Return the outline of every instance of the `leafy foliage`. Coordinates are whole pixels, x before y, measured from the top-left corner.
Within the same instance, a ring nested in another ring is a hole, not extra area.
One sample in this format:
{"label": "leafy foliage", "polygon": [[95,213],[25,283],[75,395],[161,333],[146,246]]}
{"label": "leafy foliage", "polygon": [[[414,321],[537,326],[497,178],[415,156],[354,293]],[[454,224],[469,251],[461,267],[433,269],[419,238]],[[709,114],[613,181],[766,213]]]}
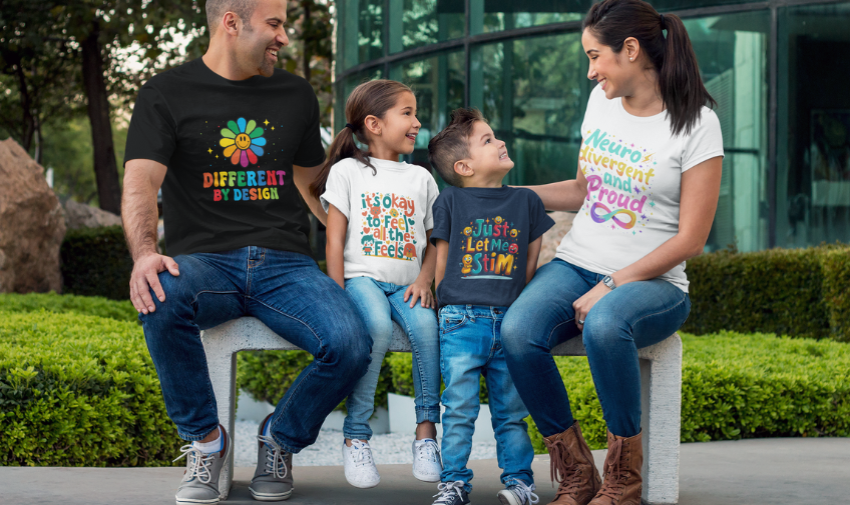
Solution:
{"label": "leafy foliage", "polygon": [[137,312],[129,301],[115,301],[100,297],[61,295],[52,292],[43,294],[39,293],[31,293],[23,295],[11,293],[7,294],[0,294],[0,312],[21,312],[19,313],[46,311],[59,314],[72,313],[94,316],[128,322],[138,322],[138,316]]}
{"label": "leafy foliage", "polygon": [[129,281],[133,266],[133,262],[125,242],[123,229],[118,225],[109,227],[73,229],[67,233],[60,249],[61,265],[65,292],[79,295],[100,296],[115,300],[129,300]]}

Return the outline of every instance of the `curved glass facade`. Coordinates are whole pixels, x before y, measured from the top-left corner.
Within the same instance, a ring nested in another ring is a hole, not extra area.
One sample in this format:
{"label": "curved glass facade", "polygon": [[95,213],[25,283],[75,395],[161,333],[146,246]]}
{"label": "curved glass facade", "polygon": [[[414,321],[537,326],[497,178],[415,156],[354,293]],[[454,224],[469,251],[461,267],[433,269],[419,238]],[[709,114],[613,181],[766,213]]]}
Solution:
{"label": "curved glass facade", "polygon": [[[705,85],[717,101],[726,152],[719,206],[706,250],[722,249],[733,245],[743,252],[776,246],[799,247],[834,241],[850,242],[850,95],[847,91],[850,70],[850,1],[773,0],[751,3],[729,0],[658,0],[652,3],[660,12],[677,14],[684,20],[696,52]],[[413,153],[406,161],[429,167],[426,147],[431,137],[446,126],[451,110],[464,106],[480,108],[517,163],[506,182],[510,184],[541,184],[575,177],[580,139],[579,127],[593,82],[586,78],[587,62],[580,41],[580,21],[592,2],[588,0],[338,0],[335,126],[344,125],[344,100],[355,86],[369,79],[388,78],[407,83],[416,93],[422,130]]]}

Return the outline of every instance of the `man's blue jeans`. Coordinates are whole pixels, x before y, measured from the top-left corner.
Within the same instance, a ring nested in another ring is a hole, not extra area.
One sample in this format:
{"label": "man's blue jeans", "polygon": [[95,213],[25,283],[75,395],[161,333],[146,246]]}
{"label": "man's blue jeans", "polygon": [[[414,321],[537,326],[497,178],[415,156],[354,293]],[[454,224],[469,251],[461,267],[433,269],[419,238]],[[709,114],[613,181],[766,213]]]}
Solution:
{"label": "man's blue jeans", "polygon": [[349,393],[368,367],[371,339],[350,300],[337,284],[321,272],[312,258],[299,254],[251,246],[221,253],[200,253],[174,257],[180,268],[180,276],[173,276],[167,271],[158,275],[167,299],[162,303],[153,295],[156,311],[140,316],[148,347],[158,373],[168,414],[177,426],[179,435],[186,440],[200,440],[213,431],[219,424],[215,397],[199,332],[243,316],[255,316],[277,334],[313,355],[315,360],[301,372],[277,406],[271,422],[271,435],[287,451],[296,453],[315,441],[325,418]]}
{"label": "man's blue jeans", "polygon": [[558,344],[582,334],[593,379],[609,431],[617,436],[630,437],[640,433],[641,404],[641,379],[637,350],[663,341],[680,328],[689,314],[690,302],[688,294],[667,281],[657,279],[629,283],[616,288],[598,301],[587,315],[582,333],[575,324],[573,303],[600,282],[604,275],[594,273],[561,260],[556,259],[541,267],[505,316],[502,328],[504,350],[511,375],[541,434],[546,437],[565,431],[573,424],[568,395],[550,351]]}
{"label": "man's blue jeans", "polygon": [[471,452],[474,424],[479,412],[479,377],[483,374],[488,390],[492,424],[496,438],[498,466],[503,469],[500,481],[507,486],[514,485],[520,480],[529,485],[533,483],[532,461],[534,453],[524,420],[528,413],[510,377],[502,349],[500,330],[506,308],[468,305],[448,305],[440,308],[440,364],[446,388],[441,396],[445,409],[443,416],[442,456],[444,469],[441,475],[441,482],[464,481],[467,492],[471,491],[472,470],[466,467]]}
{"label": "man's blue jeans", "polygon": [[396,321],[404,330],[410,340],[413,357],[413,378],[415,398],[416,424],[428,421],[438,423],[440,419],[439,395],[440,389],[439,342],[436,314],[431,307],[422,307],[419,299],[412,309],[409,302],[403,301],[407,287],[378,281],[368,277],[356,277],[345,281],[345,290],[358,310],[372,338],[371,362],[367,373],[357,384],[347,400],[346,406],[348,413],[343,426],[344,437],[349,439],[370,440],[373,434],[368,421],[374,411],[375,393],[383,360],[392,339],[393,328],[392,321]]}

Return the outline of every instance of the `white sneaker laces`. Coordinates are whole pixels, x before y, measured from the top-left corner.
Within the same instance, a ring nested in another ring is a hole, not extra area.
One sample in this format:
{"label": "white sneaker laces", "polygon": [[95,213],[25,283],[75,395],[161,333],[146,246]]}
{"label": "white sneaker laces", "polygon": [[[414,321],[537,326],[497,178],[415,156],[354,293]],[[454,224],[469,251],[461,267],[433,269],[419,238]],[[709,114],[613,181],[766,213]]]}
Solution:
{"label": "white sneaker laces", "polygon": [[370,465],[373,463],[373,459],[371,449],[367,441],[363,441],[356,439],[352,439],[351,450],[352,448],[351,456],[354,462],[357,466]]}
{"label": "white sneaker laces", "polygon": [[187,456],[187,469],[184,477],[184,481],[190,481],[196,477],[204,484],[208,484],[211,480],[211,474],[209,466],[212,464],[213,454],[206,454],[191,444],[181,446],[182,455],[172,461],[175,462]]}
{"label": "white sneaker laces", "polygon": [[445,504],[450,504],[455,496],[460,497],[460,491],[463,490],[464,482],[462,481],[455,481],[438,484],[438,493],[432,496],[435,497],[440,497],[432,505]]}
{"label": "white sneaker laces", "polygon": [[533,492],[535,489],[535,484],[528,485],[521,481],[517,481],[517,483],[509,487],[510,490],[519,497],[522,504],[529,503],[533,505],[539,503],[539,497]]}
{"label": "white sneaker laces", "polygon": [[285,463],[285,452],[275,441],[271,436],[260,435],[258,438],[260,442],[266,444],[267,448],[266,455],[266,472],[278,479],[282,479],[286,477],[288,470]]}
{"label": "white sneaker laces", "polygon": [[436,442],[432,440],[428,440],[421,444],[416,444],[416,458],[421,461],[425,461],[438,462],[437,455],[439,453],[439,449]]}

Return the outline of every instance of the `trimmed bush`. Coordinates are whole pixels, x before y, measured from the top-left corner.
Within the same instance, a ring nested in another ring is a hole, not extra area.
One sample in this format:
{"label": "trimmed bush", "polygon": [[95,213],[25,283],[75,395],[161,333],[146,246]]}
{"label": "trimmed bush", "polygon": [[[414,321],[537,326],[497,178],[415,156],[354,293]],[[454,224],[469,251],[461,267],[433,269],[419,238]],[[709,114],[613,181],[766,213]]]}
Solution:
{"label": "trimmed bush", "polygon": [[52,292],[44,294],[36,293],[22,294],[0,294],[0,311],[15,312],[30,312],[44,310],[57,313],[75,313],[102,317],[123,321],[138,322],[138,316],[137,312],[129,301],[115,301],[100,297],[91,297],[68,295],[59,295]]}
{"label": "trimmed bush", "polygon": [[157,376],[145,345],[141,327],[135,323],[73,313],[57,313],[42,310],[25,313],[3,312],[0,318],[0,461],[7,466],[169,466],[182,443],[166,413]]}
{"label": "trimmed bush", "polygon": [[109,227],[73,229],[67,233],[60,249],[61,265],[64,287],[64,292],[79,295],[104,297],[115,300],[129,300],[129,282],[133,266],[133,262],[126,244],[122,227],[117,225]]}
{"label": "trimmed bush", "polygon": [[821,338],[828,337],[846,341],[850,340],[850,297],[846,294],[850,273],[850,248],[838,244],[806,249],[775,249],[750,253],[723,251],[700,256],[688,262],[687,271],[690,280],[691,314],[681,330],[698,334],[714,333],[719,331],[760,332],[798,337]]}

